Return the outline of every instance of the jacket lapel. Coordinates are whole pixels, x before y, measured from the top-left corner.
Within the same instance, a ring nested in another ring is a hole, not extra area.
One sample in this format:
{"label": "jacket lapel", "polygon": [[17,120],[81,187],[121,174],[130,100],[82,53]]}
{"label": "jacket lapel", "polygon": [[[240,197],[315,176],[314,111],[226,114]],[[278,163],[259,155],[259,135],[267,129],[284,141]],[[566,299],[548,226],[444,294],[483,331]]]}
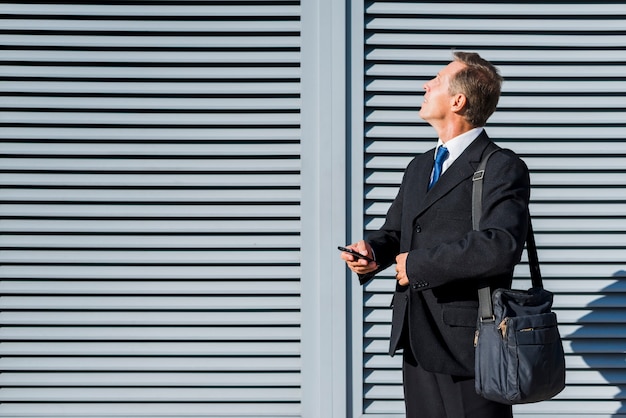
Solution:
{"label": "jacket lapel", "polygon": [[[454,162],[443,174],[432,188],[428,192],[427,187],[427,182],[421,181],[425,184],[419,186],[419,196],[423,196],[415,214],[413,219],[416,218],[460,183],[473,175],[487,146],[491,143],[486,133],[483,131]],[[425,169],[428,170],[427,178],[430,178],[430,171],[432,171],[432,165]]]}

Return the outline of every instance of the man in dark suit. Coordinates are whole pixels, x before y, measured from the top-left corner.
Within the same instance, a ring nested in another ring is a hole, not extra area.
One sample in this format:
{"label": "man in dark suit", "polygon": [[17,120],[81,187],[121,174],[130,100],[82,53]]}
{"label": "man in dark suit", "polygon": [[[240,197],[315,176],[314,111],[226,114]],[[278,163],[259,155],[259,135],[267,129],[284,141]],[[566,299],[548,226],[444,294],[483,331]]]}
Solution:
{"label": "man in dark suit", "polygon": [[424,85],[425,93],[420,115],[440,135],[436,148],[416,157],[406,169],[399,192],[392,204],[381,229],[349,247],[377,261],[369,262],[343,252],[342,257],[363,283],[395,262],[397,283],[394,295],[390,355],[403,348],[403,380],[407,418],[512,418],[511,407],[484,399],[476,394],[474,387],[474,337],[478,312],[477,291],[479,280],[485,280],[494,288],[511,286],[514,266],[520,261],[527,231],[530,184],[527,166],[512,151],[497,151],[490,159],[484,175],[483,204],[479,232],[472,229],[472,177],[482,157],[498,147],[490,140],[483,128],[488,118],[495,110],[500,94],[502,80],[496,68],[477,54],[456,52],[452,62]]}

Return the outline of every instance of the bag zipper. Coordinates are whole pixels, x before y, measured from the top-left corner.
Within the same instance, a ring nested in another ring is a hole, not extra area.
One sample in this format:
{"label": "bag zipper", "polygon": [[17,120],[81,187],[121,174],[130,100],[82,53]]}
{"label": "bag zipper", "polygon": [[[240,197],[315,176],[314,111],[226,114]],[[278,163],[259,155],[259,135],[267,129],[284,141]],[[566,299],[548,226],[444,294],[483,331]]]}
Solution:
{"label": "bag zipper", "polygon": [[506,339],[506,334],[508,325],[507,323],[509,319],[510,318],[506,317],[499,323],[498,328],[501,332],[503,340],[505,337]]}

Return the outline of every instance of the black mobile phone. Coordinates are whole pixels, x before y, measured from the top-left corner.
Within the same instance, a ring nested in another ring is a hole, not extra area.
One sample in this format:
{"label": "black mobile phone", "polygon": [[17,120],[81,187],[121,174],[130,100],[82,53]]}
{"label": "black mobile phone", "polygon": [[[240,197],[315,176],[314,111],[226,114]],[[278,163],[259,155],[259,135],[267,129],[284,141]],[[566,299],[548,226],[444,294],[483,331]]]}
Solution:
{"label": "black mobile phone", "polygon": [[364,259],[368,261],[369,262],[377,262],[371,258],[367,256],[363,255],[356,251],[342,246],[337,246],[340,251],[346,252],[354,256],[355,257]]}

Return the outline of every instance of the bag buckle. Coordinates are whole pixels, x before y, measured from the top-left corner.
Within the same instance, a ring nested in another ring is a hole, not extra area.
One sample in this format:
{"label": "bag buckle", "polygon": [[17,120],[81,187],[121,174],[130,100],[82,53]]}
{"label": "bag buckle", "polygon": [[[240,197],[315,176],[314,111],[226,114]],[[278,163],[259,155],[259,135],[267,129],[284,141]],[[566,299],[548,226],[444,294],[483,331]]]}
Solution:
{"label": "bag buckle", "polygon": [[486,322],[495,322],[495,315],[491,315],[491,317],[487,317],[487,318],[480,317],[479,319],[481,323]]}
{"label": "bag buckle", "polygon": [[478,170],[480,171],[476,171],[473,176],[472,181],[477,181],[482,180],[484,176],[485,170]]}

